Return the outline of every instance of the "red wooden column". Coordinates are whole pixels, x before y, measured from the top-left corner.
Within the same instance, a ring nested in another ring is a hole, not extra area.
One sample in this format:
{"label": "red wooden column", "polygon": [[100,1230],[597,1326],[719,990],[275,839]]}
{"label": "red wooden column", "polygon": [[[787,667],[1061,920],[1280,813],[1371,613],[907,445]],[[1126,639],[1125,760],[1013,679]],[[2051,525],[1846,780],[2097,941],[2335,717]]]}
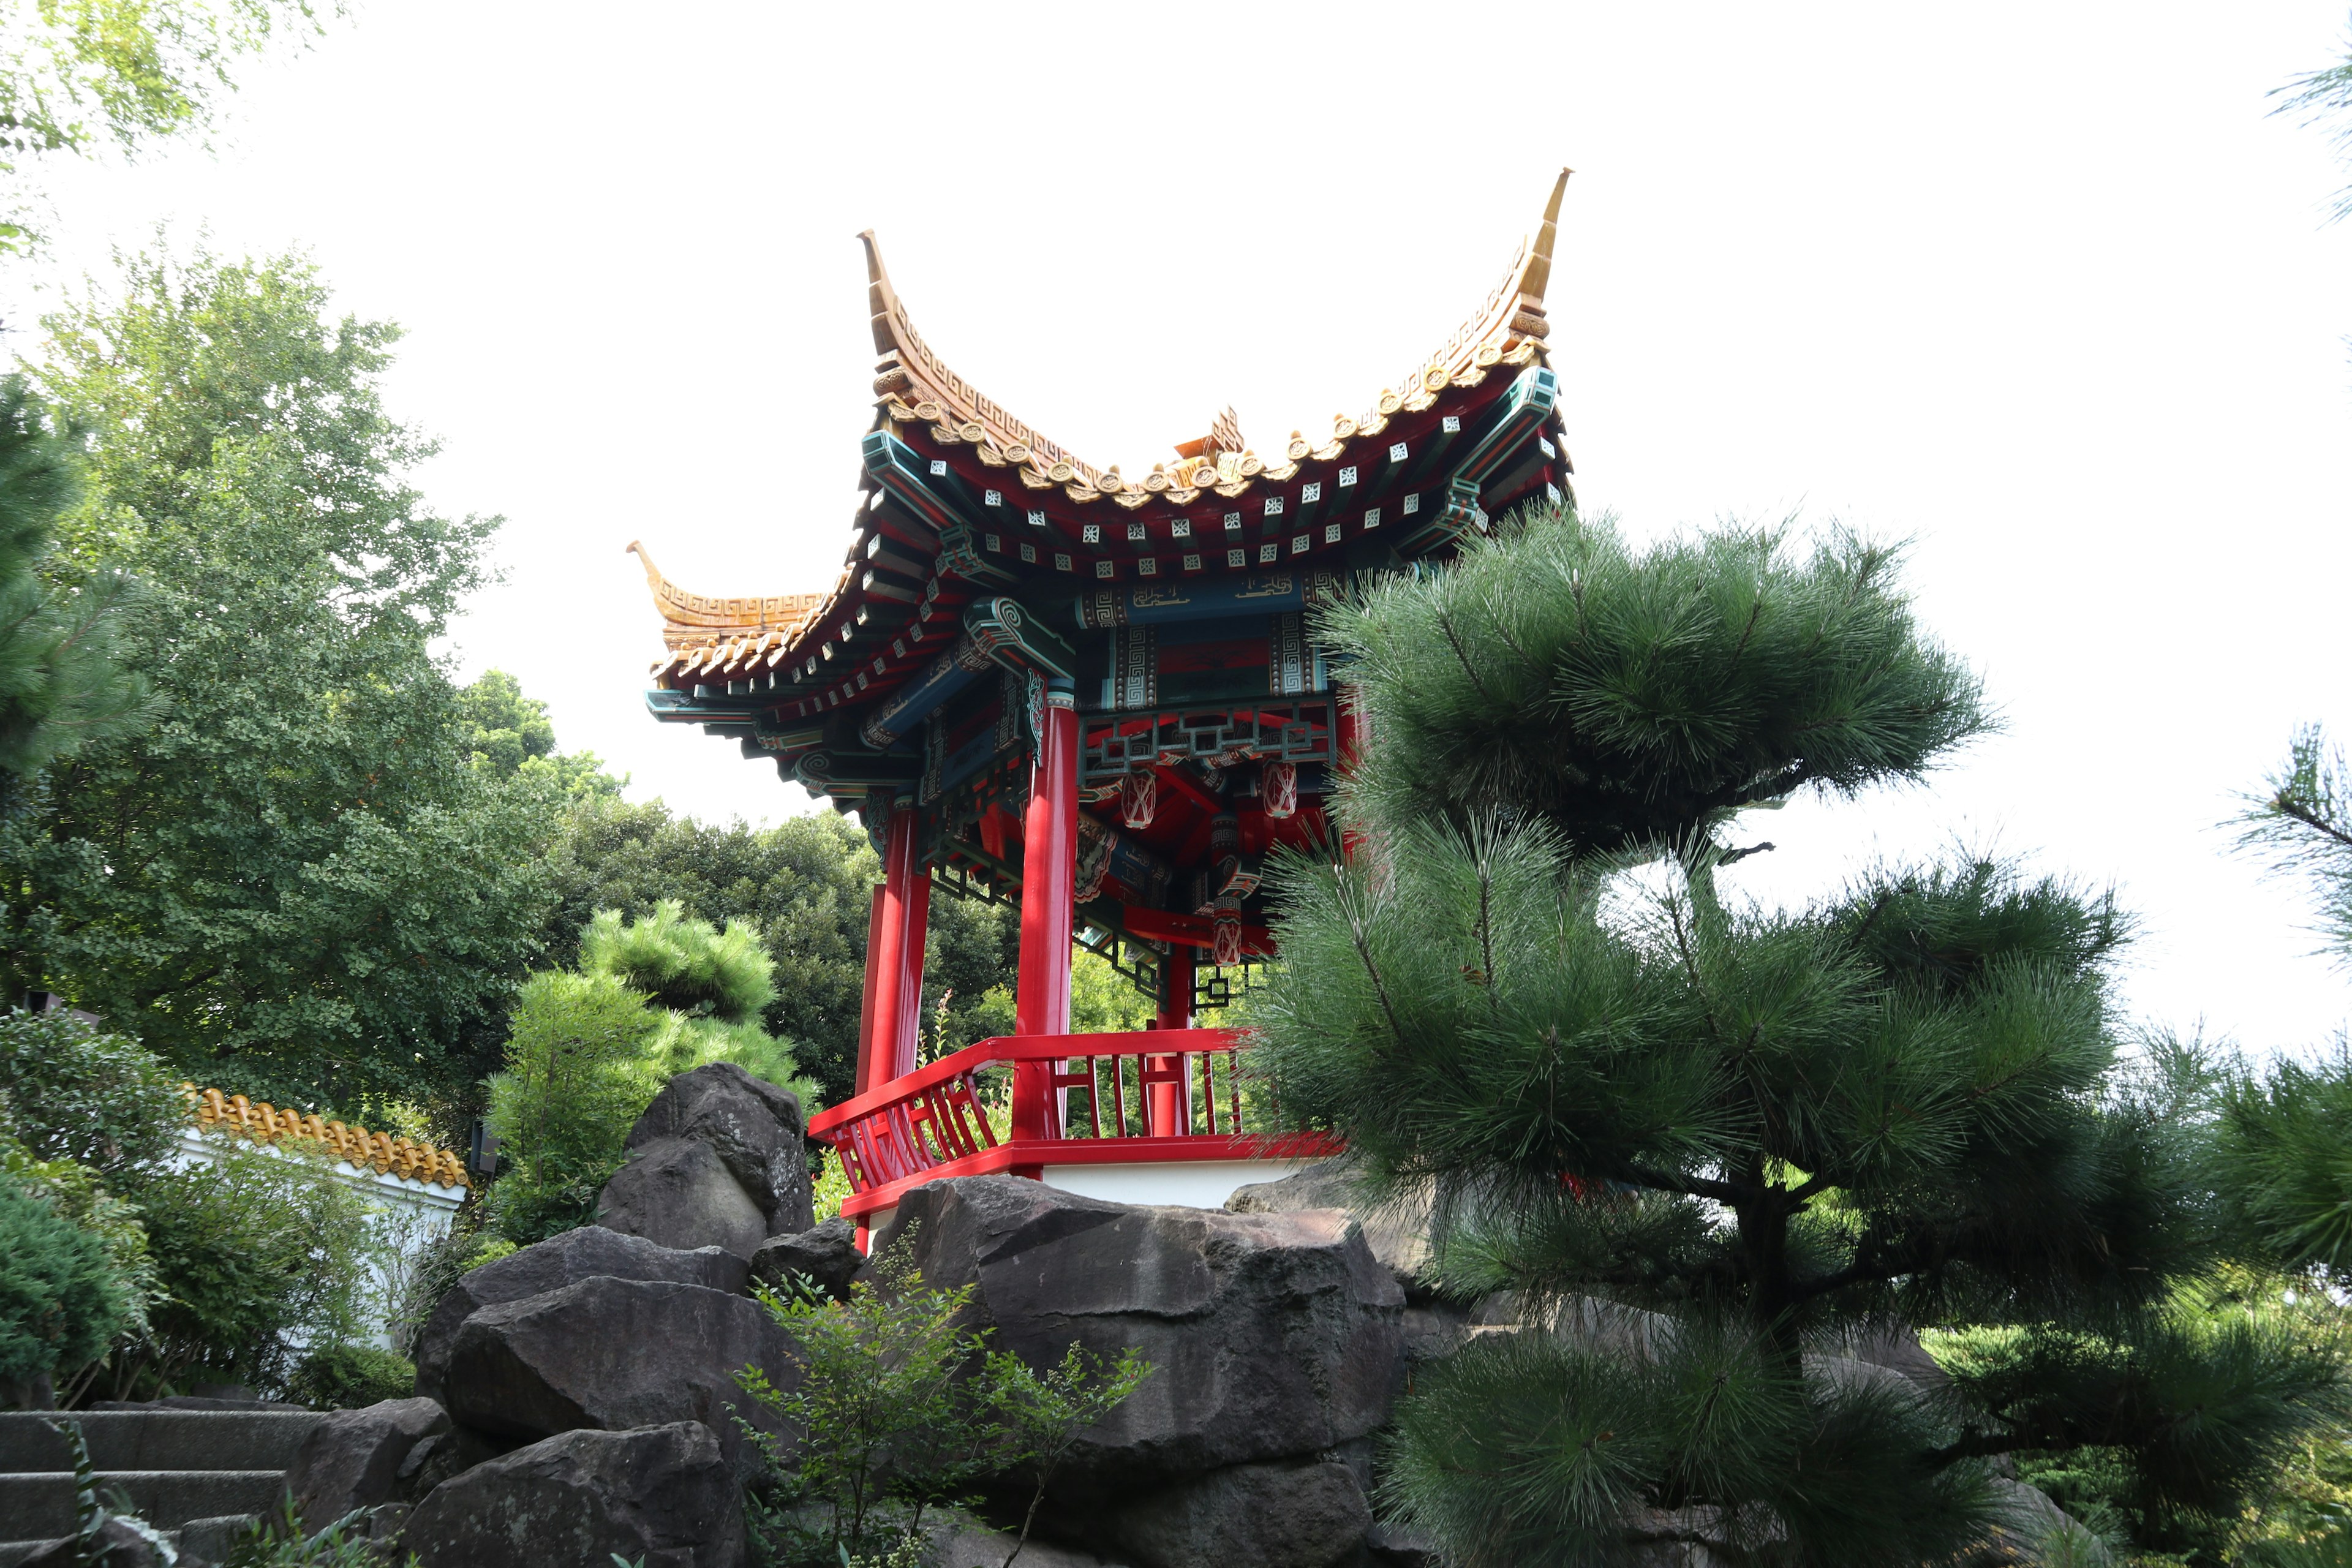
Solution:
{"label": "red wooden column", "polygon": [[[1189,945],[1172,942],[1162,967],[1163,992],[1154,1026],[1160,1030],[1191,1028],[1195,952]],[[1147,1136],[1176,1136],[1189,1131],[1189,1073],[1174,1080],[1151,1082],[1144,1105]],[[1173,1072],[1186,1066],[1183,1057],[1168,1054],[1149,1058],[1153,1072]]]}
{"label": "red wooden column", "polygon": [[[1066,1034],[1069,1030],[1072,929],[1077,834],[1078,727],[1070,681],[1055,679],[1047,682],[1041,737],[1033,761],[1030,795],[1024,816],[1020,945],[1016,996],[1016,1031],[1021,1034]],[[1048,1061],[1016,1063],[1012,1134],[1015,1140],[1057,1138],[1061,1131]]]}
{"label": "red wooden column", "polygon": [[873,1043],[879,950],[886,890],[882,885],[872,887],[859,1026],[854,1093],[863,1093],[878,1081],[875,1075]]}
{"label": "red wooden column", "polygon": [[901,803],[892,813],[887,829],[885,879],[875,912],[873,943],[869,946],[868,965],[874,997],[871,1034],[866,1066],[871,1077],[861,1074],[860,1092],[879,1087],[915,1070],[923,965],[931,882],[929,869],[918,859],[918,816],[910,803]]}

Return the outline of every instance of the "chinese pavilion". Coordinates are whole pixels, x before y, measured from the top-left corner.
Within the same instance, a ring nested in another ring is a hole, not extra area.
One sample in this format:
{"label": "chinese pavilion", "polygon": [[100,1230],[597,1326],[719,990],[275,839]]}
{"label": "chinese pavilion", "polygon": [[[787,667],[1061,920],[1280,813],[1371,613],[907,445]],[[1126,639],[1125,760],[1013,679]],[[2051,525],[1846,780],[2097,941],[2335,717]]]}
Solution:
{"label": "chinese pavilion", "polygon": [[[869,1226],[913,1185],[940,1176],[1011,1171],[1109,1198],[1204,1205],[1330,1147],[1307,1134],[1269,1139],[1242,1122],[1258,1110],[1235,1074],[1234,1032],[1193,1026],[1273,951],[1257,897],[1261,859],[1273,847],[1320,841],[1325,792],[1354,738],[1343,675],[1313,639],[1313,609],[1356,581],[1444,559],[1515,503],[1565,497],[1569,483],[1544,310],[1565,170],[1535,231],[1475,316],[1360,413],[1259,455],[1227,412],[1138,477],[1095,468],[1016,418],[947,366],[918,333],[866,233],[877,404],[843,570],[824,593],[717,599],[680,591],[634,542],[667,624],[646,703],[658,721],[703,725],[865,823],[886,868],[873,899],[855,1097],[812,1118],[810,1131],[837,1149],[854,1190],[843,1212]],[[919,1066],[918,1029],[928,908],[934,886],[1020,908],[1016,1032]],[[1148,1034],[1069,1034],[1073,940],[1103,953],[1159,1000]],[[1009,1114],[987,1085],[1010,1076]]]}

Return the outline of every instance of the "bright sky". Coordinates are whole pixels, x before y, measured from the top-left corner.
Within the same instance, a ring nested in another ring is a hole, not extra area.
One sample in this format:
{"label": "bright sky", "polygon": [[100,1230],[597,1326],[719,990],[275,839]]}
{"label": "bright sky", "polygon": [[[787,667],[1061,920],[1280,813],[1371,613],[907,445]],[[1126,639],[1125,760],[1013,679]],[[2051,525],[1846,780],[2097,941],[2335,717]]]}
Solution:
{"label": "bright sky", "polygon": [[[61,174],[59,277],[169,226],[231,251],[307,247],[350,310],[408,328],[393,403],[446,442],[423,485],[442,509],[502,513],[505,579],[457,628],[462,668],[504,667],[551,705],[564,745],[592,749],[682,810],[774,820],[809,804],[727,742],[652,724],[637,696],[658,627],[625,544],[636,538],[688,588],[730,595],[821,589],[841,559],[872,372],[856,230],[877,228],[898,289],[933,348],[1002,404],[1096,462],[1145,469],[1230,400],[1259,449],[1360,406],[1484,298],[1563,163],[1574,165],[1549,310],[1581,500],[1644,536],[1722,517],[1836,519],[1917,541],[1912,566],[1925,623],[1984,672],[2008,728],[1919,790],[1757,817],[1779,847],[1735,873],[1761,898],[1803,900],[1872,856],[1926,852],[1958,835],[2118,889],[2145,921],[2127,1000],[2151,1021],[2231,1035],[2257,1049],[2311,1049],[2352,1014],[2347,979],[2315,958],[2296,893],[2228,855],[2218,823],[2311,718],[2352,733],[2340,633],[2352,405],[2352,227],[2320,223],[2339,171],[2318,133],[2266,115],[2270,89],[2341,53],[2342,4],[1617,5],[810,6],[374,0],[309,56],[254,74],[219,151]],[[4,279],[12,326],[39,307]]]}

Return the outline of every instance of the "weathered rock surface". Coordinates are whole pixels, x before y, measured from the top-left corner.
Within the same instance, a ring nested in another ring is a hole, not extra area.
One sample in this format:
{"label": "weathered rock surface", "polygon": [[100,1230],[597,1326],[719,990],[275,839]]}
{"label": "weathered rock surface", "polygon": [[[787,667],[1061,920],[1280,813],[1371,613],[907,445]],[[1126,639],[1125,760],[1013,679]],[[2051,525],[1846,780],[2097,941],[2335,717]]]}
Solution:
{"label": "weathered rock surface", "polygon": [[598,1196],[596,1225],[683,1249],[715,1244],[746,1259],[770,1237],[810,1229],[814,1216],[804,1152],[805,1121],[796,1097],[730,1063],[712,1063],[674,1077],[637,1121],[626,1140],[629,1160]]}
{"label": "weathered rock surface", "polygon": [[623,1432],[571,1431],[483,1463],[439,1487],[411,1513],[402,1542],[427,1568],[478,1568],[503,1564],[609,1565],[614,1553],[648,1568],[741,1568],[746,1556],[738,1485],[710,1429],[696,1422],[677,1422]]}
{"label": "weathered rock surface", "polygon": [[790,1388],[795,1376],[791,1340],[759,1304],[743,1297],[689,1284],[595,1277],[541,1294],[481,1308],[460,1327],[448,1359],[449,1413],[468,1428],[530,1440],[583,1427],[617,1431],[691,1420],[711,1428],[731,1462],[749,1463],[737,1413],[781,1438],[784,1433],[768,1411],[740,1392],[733,1374],[749,1363],[764,1369],[780,1387]]}
{"label": "weathered rock surface", "polygon": [[769,1238],[751,1255],[750,1269],[753,1281],[775,1287],[782,1286],[787,1276],[796,1274],[806,1278],[827,1300],[845,1300],[850,1284],[866,1260],[856,1246],[856,1227],[852,1221],[836,1216],[807,1231]]}
{"label": "weathered rock surface", "polygon": [[1108,1531],[1118,1546],[1151,1568],[1325,1568],[1357,1561],[1372,1526],[1371,1515],[1353,1472],[1345,1464],[1312,1461],[1301,1464],[1249,1464],[1221,1469],[1128,1505],[1111,1518]]}
{"label": "weathered rock surface", "polygon": [[[925,1532],[928,1539],[925,1558],[933,1568],[998,1568],[1013,1553],[1018,1538],[1013,1532],[994,1530],[959,1509],[937,1510]],[[1018,1552],[1016,1568],[1112,1568],[1104,1559],[1082,1551],[1040,1540],[1033,1533]]]}
{"label": "weathered rock surface", "polygon": [[309,1433],[288,1475],[288,1486],[306,1531],[314,1532],[355,1510],[402,1500],[401,1475],[412,1450],[423,1440],[449,1431],[452,1425],[445,1409],[433,1399],[419,1397],[383,1402],[362,1409],[333,1412]]}
{"label": "weathered rock surface", "polygon": [[1137,1393],[1079,1441],[1059,1472],[1076,1489],[1162,1481],[1226,1466],[1316,1454],[1370,1433],[1386,1416],[1400,1350],[1402,1292],[1345,1215],[1330,1211],[1273,1215],[1128,1205],[1089,1199],[1016,1177],[983,1176],[933,1182],[905,1196],[884,1247],[901,1237],[929,1284],[974,1287],[973,1315],[996,1330],[992,1344],[1039,1366],[1058,1360],[1074,1340],[1108,1357],[1133,1346],[1155,1369]]}
{"label": "weathered rock surface", "polygon": [[83,1558],[78,1539],[60,1539],[23,1561],[22,1568],[77,1568],[87,1560],[106,1563],[108,1568],[159,1568],[173,1559],[152,1540],[147,1531],[120,1518],[110,1518],[101,1526],[92,1560]]}
{"label": "weathered rock surface", "polygon": [[416,1394],[446,1403],[446,1372],[449,1351],[463,1322],[482,1307],[536,1295],[598,1276],[643,1280],[666,1280],[736,1293],[743,1288],[748,1274],[743,1259],[715,1247],[679,1251],[637,1237],[596,1226],[583,1226],[523,1248],[465,1274],[437,1305],[420,1335],[415,1357],[417,1371]]}
{"label": "weathered rock surface", "polygon": [[424,1437],[412,1447],[396,1472],[395,1496],[410,1502],[421,1500],[438,1485],[478,1464],[509,1452],[520,1444],[514,1438],[499,1436],[453,1426],[448,1430]]}
{"label": "weathered rock surface", "polygon": [[1433,1188],[1386,1202],[1374,1202],[1361,1191],[1347,1156],[1319,1162],[1282,1180],[1243,1185],[1225,1201],[1224,1209],[1235,1213],[1283,1214],[1336,1208],[1355,1216],[1375,1258],[1405,1282],[1413,1280],[1430,1261],[1430,1234],[1433,1205]]}

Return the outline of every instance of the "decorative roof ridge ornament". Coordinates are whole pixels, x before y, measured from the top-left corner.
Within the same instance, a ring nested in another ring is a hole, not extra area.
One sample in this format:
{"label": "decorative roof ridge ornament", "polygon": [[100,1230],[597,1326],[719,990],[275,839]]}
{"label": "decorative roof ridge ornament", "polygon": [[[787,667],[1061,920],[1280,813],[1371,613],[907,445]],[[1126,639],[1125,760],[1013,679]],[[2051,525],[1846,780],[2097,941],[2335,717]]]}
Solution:
{"label": "decorative roof ridge ornament", "polygon": [[887,273],[874,229],[858,234],[867,260],[870,321],[878,362],[873,388],[886,405],[911,405],[912,416],[951,441],[976,443],[1013,463],[1024,463],[1054,484],[1077,484],[1100,492],[1107,476],[1011,414],[948,367],[917,332]]}
{"label": "decorative roof ridge ornament", "polygon": [[624,552],[639,557],[653,599],[665,618],[665,643],[671,648],[711,641],[729,634],[755,635],[776,630],[789,635],[798,629],[826,595],[813,594],[725,598],[689,594],[667,580],[641,542],[632,540]]}

